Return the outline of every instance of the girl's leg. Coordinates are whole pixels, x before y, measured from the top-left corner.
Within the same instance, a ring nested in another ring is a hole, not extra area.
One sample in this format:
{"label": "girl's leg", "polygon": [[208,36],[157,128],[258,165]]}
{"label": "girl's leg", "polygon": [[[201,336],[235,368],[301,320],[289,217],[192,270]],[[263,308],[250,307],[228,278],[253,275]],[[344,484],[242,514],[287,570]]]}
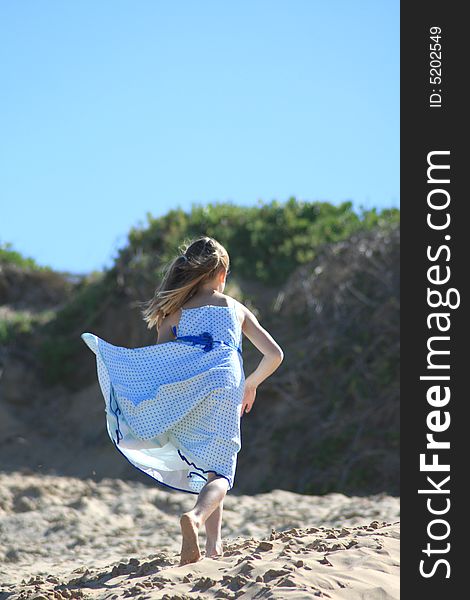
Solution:
{"label": "girl's leg", "polygon": [[221,530],[223,507],[223,498],[217,507],[208,518],[205,523],[206,535],[206,557],[216,556],[223,554],[223,548]]}
{"label": "girl's leg", "polygon": [[182,543],[180,566],[189,563],[197,562],[201,559],[201,555],[198,540],[198,534],[200,526],[205,523],[212,513],[224,498],[228,489],[228,481],[223,477],[217,476],[213,473],[209,473],[207,482],[199,493],[196,504],[192,510],[182,515],[180,519],[180,524],[183,538]]}

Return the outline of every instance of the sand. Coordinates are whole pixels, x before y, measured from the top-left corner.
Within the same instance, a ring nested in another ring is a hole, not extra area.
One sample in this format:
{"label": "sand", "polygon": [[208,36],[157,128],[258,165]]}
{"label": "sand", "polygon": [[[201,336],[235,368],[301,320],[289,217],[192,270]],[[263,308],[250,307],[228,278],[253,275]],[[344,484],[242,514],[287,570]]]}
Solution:
{"label": "sand", "polygon": [[[193,507],[196,496],[141,483],[110,479],[96,481],[65,477],[0,473],[0,599],[124,598],[153,599],[265,598],[296,599],[313,598],[385,600],[399,598],[399,499],[390,496],[348,497],[341,494],[310,496],[279,490],[253,496],[237,496],[234,488],[224,501],[223,556],[203,559],[197,563],[179,567],[180,535],[178,516]],[[205,549],[205,535],[203,531],[200,536],[201,550]]]}

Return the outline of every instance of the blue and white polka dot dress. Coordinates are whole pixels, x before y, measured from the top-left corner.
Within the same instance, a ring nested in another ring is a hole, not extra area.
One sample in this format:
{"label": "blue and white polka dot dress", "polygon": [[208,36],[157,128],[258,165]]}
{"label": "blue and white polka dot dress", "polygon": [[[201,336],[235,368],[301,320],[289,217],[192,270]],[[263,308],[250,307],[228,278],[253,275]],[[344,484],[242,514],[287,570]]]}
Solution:
{"label": "blue and white polka dot dress", "polygon": [[81,337],[96,355],[98,379],[105,401],[107,431],[116,448],[135,466],[162,484],[178,490],[197,494],[206,482],[208,472],[214,472],[228,479],[230,490],[233,486],[238,453],[241,448],[240,420],[245,378],[242,355],[242,331],[233,299],[229,306],[206,305],[202,307],[183,309],[178,327],[173,329],[177,339],[169,342],[136,348],[117,347],[90,333],[83,333]]}

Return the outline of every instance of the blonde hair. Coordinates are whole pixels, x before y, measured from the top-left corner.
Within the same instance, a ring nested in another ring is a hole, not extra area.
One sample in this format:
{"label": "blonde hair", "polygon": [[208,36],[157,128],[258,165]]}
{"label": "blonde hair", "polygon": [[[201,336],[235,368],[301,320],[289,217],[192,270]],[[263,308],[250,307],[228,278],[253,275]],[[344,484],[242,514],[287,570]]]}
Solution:
{"label": "blonde hair", "polygon": [[215,239],[207,236],[203,236],[179,247],[181,253],[166,265],[163,278],[152,299],[146,302],[138,304],[145,307],[141,312],[149,330],[155,326],[158,330],[164,317],[179,309],[185,302],[197,292],[199,286],[212,278],[222,269],[229,270],[229,255],[225,248]]}

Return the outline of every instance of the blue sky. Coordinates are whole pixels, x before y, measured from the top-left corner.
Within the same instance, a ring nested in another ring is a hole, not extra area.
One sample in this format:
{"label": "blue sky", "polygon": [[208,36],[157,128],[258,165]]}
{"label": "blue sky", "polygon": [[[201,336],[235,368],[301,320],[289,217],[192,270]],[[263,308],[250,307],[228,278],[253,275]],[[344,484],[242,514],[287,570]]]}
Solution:
{"label": "blue sky", "polygon": [[144,223],[147,210],[158,217],[177,205],[189,210],[192,203],[228,201],[244,205],[290,198],[339,202],[350,199],[356,207],[399,207],[399,0],[341,0],[203,1],[115,0],[20,0],[0,3],[0,47],[2,82],[0,94],[0,243],[11,242],[16,250],[63,271],[84,272],[110,265],[117,249],[125,244],[129,227]]}

